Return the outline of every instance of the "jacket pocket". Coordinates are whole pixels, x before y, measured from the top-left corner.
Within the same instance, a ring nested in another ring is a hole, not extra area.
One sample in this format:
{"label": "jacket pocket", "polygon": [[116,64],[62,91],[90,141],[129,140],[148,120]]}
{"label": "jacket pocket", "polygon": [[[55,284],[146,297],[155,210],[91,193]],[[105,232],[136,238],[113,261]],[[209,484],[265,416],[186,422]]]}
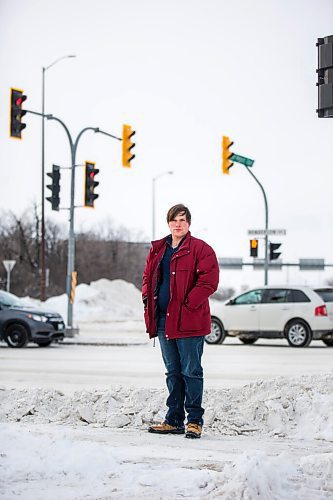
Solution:
{"label": "jacket pocket", "polygon": [[202,306],[196,309],[189,309],[186,305],[182,305],[180,311],[179,331],[185,332],[194,331],[200,331],[203,327],[203,310]]}

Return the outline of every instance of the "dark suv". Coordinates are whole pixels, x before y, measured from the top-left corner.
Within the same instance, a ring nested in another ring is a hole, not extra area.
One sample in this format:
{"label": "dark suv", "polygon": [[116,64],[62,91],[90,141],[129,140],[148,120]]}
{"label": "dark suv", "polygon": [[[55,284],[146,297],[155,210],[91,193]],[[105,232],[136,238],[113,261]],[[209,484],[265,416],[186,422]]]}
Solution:
{"label": "dark suv", "polygon": [[0,291],[0,339],[5,341],[9,347],[18,348],[23,347],[29,342],[33,342],[42,347],[49,346],[54,340],[63,340],[65,332],[65,326],[63,318],[58,313],[42,311],[25,305],[21,302],[19,298],[9,292]]}

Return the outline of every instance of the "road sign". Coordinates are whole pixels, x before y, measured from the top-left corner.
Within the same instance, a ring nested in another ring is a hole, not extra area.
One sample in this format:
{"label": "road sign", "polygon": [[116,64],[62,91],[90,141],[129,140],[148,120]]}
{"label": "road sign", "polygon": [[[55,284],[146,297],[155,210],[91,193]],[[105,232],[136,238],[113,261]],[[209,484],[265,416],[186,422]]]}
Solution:
{"label": "road sign", "polygon": [[325,268],[325,259],[321,258],[316,259],[308,258],[299,259],[299,266],[300,270],[324,270]]}
{"label": "road sign", "polygon": [[16,262],[15,260],[5,260],[4,259],[3,264],[8,274],[9,273],[10,273],[14,266],[15,266]]}
{"label": "road sign", "polygon": [[8,293],[10,290],[10,275],[11,271],[17,262],[14,260],[5,260],[3,261],[2,261],[5,268],[7,272],[7,284],[6,289]]}
{"label": "road sign", "polygon": [[[283,264],[281,259],[277,259],[279,260],[269,261],[268,263],[269,269],[272,270],[281,270]],[[253,263],[253,269],[255,270],[259,270],[264,269],[265,264],[265,260],[263,259],[255,259]]]}
{"label": "road sign", "polygon": [[231,161],[234,162],[240,163],[248,167],[252,167],[254,162],[254,160],[247,158],[237,154],[232,154],[232,155],[230,158]]}
{"label": "road sign", "polygon": [[219,265],[221,268],[238,269],[242,269],[243,261],[243,259],[241,258],[219,258],[218,261]]}
{"label": "road sign", "polygon": [[[248,235],[253,236],[264,236],[266,235],[266,231],[263,229],[252,229],[248,230]],[[269,236],[276,235],[274,236],[280,235],[278,236],[284,235],[285,237],[286,233],[286,230],[284,229],[270,229],[267,231],[267,235],[271,235]]]}

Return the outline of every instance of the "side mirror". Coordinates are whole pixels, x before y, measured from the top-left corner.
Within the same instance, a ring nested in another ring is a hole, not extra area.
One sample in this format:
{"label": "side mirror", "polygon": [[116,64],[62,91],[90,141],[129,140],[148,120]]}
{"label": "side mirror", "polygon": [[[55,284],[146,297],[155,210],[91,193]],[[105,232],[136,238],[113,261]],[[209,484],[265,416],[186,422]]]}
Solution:
{"label": "side mirror", "polygon": [[226,304],[227,305],[233,305],[235,303],[234,299],[230,299]]}

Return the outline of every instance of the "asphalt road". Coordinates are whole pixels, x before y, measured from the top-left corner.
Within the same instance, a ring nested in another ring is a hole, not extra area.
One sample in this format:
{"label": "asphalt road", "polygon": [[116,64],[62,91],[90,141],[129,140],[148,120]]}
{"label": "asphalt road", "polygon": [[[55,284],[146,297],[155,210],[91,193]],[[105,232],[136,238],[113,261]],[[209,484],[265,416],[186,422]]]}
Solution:
{"label": "asphalt road", "polygon": [[[138,345],[94,345],[56,344],[46,348],[41,348],[32,344],[23,349],[13,349],[0,342],[0,387],[11,388],[29,388],[33,387],[54,388],[67,392],[84,389],[105,389],[115,385],[124,385],[136,387],[164,387],[165,379],[158,342],[154,348],[152,341]],[[210,388],[219,388],[238,387],[256,380],[274,378],[278,376],[294,376],[304,374],[317,374],[331,371],[333,366],[332,360],[333,349],[318,341],[314,342],[307,348],[290,348],[286,341],[280,340],[269,341],[259,340],[256,344],[249,346],[244,345],[236,339],[227,339],[223,345],[205,345],[203,360],[205,375],[205,387]]]}

